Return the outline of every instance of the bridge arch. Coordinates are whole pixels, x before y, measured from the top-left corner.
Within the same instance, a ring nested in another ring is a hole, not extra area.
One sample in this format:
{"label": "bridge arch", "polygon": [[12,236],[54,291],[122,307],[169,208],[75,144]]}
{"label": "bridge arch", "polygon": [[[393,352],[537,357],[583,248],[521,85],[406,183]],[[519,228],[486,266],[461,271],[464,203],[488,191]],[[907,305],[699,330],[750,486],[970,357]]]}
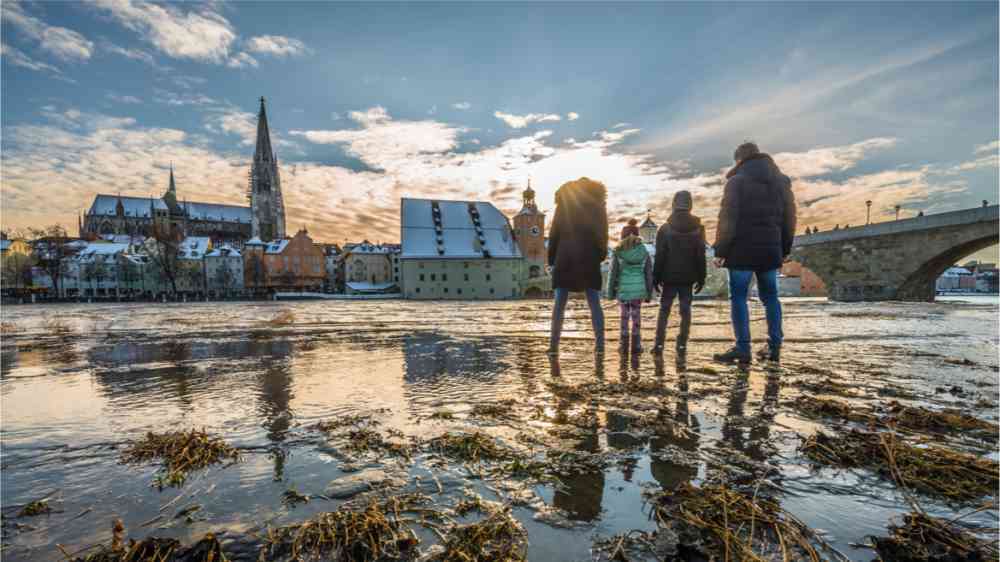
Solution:
{"label": "bridge arch", "polygon": [[792,259],[816,273],[827,286],[829,299],[842,301],[907,300],[934,301],[936,278],[950,266],[963,257],[1000,242],[1000,206],[992,206],[927,216],[797,237],[793,249]]}
{"label": "bridge arch", "polygon": [[936,291],[935,284],[938,277],[962,258],[996,244],[1000,243],[1000,233],[994,232],[993,234],[961,243],[929,259],[912,272],[900,286],[897,292],[897,300],[933,300]]}

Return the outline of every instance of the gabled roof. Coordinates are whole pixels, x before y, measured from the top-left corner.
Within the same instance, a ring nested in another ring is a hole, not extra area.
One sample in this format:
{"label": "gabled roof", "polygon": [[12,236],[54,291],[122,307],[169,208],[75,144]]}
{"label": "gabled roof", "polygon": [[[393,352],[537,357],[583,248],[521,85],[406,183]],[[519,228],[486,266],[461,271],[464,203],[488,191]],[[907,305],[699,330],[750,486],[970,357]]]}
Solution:
{"label": "gabled roof", "polygon": [[178,250],[179,257],[183,259],[202,259],[212,243],[209,237],[186,237],[180,244]]}
{"label": "gabled roof", "polygon": [[287,246],[290,241],[289,239],[281,239],[283,240],[272,241],[265,244],[265,253],[272,254],[279,254],[283,252]]}
{"label": "gabled roof", "polygon": [[236,249],[226,244],[216,247],[206,254],[205,257],[221,258],[226,257],[241,257],[241,253]]}
{"label": "gabled roof", "polygon": [[167,206],[160,198],[138,197],[123,196],[103,194],[96,195],[88,213],[91,215],[99,215],[112,216],[116,215],[116,208],[119,200],[123,203],[125,216],[150,218],[150,207],[160,210],[167,210]]}
{"label": "gabled roof", "polygon": [[401,258],[444,258],[459,259],[494,258],[521,258],[520,249],[515,242],[508,218],[489,202],[452,201],[402,198],[401,203]]}

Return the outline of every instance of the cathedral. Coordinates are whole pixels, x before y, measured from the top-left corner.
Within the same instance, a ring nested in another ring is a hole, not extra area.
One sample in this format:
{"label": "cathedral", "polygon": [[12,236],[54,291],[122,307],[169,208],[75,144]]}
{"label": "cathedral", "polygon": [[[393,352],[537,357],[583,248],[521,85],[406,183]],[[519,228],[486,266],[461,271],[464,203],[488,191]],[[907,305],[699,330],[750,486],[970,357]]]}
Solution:
{"label": "cathedral", "polygon": [[97,194],[88,210],[81,218],[79,226],[80,238],[107,235],[150,236],[156,231],[178,232],[185,236],[209,236],[215,244],[224,243],[239,246],[252,237],[267,241],[285,238],[285,215],[277,160],[271,145],[264,98],[261,98],[255,151],[249,175],[248,196],[250,207],[179,200],[172,167],[166,192],[161,198]]}

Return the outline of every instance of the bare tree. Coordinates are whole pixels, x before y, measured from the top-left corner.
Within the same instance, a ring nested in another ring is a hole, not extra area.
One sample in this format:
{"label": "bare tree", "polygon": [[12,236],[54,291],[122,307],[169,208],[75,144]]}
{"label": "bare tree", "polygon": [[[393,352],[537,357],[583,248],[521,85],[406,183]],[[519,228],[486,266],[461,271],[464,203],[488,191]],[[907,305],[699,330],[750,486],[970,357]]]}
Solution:
{"label": "bare tree", "polygon": [[174,232],[170,229],[163,230],[154,228],[153,236],[147,239],[147,244],[151,246],[149,252],[151,261],[162,280],[169,281],[172,294],[177,295],[177,281],[183,267],[179,258],[179,252],[182,239],[179,232]]}
{"label": "bare tree", "polygon": [[64,228],[58,224],[38,229],[28,229],[32,240],[31,244],[39,267],[48,275],[52,282],[55,295],[60,297],[60,283],[67,266],[65,259],[73,256],[78,250]]}

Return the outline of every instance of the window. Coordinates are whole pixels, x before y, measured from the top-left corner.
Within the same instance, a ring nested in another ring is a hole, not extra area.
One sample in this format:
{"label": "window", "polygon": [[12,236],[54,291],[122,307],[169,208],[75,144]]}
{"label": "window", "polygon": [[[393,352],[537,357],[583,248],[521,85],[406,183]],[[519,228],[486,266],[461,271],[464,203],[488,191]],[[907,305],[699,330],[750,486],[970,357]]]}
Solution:
{"label": "window", "polygon": [[462,294],[462,289],[460,288],[457,289],[457,294]]}
{"label": "window", "polygon": [[442,281],[447,281],[447,275],[448,274],[444,273],[442,275]]}
{"label": "window", "polygon": [[466,273],[464,275],[464,281],[469,281],[469,275],[470,274]]}
{"label": "window", "polygon": [[424,267],[424,263],[422,262],[418,262],[418,267],[421,269],[425,268]]}
{"label": "window", "polygon": [[421,291],[420,287],[418,287],[415,289],[416,293],[420,293]]}
{"label": "window", "polygon": [[487,273],[485,278],[487,282],[488,281],[491,281],[491,274]]}
{"label": "window", "polygon": [[443,291],[444,293],[448,293],[449,292],[449,288],[448,287],[444,287]]}
{"label": "window", "polygon": [[463,262],[463,265],[465,269],[468,269],[469,267],[469,263],[467,262]]}
{"label": "window", "polygon": [[490,294],[494,294],[494,288],[490,288]]}
{"label": "window", "polygon": [[436,274],[433,274],[433,272],[430,276],[430,280],[432,281],[436,281]]}
{"label": "window", "polygon": [[425,279],[425,275],[421,273],[419,276],[419,280],[422,281],[426,280]]}
{"label": "window", "polygon": [[486,262],[484,267],[488,269],[491,268],[491,264],[490,262]]}

